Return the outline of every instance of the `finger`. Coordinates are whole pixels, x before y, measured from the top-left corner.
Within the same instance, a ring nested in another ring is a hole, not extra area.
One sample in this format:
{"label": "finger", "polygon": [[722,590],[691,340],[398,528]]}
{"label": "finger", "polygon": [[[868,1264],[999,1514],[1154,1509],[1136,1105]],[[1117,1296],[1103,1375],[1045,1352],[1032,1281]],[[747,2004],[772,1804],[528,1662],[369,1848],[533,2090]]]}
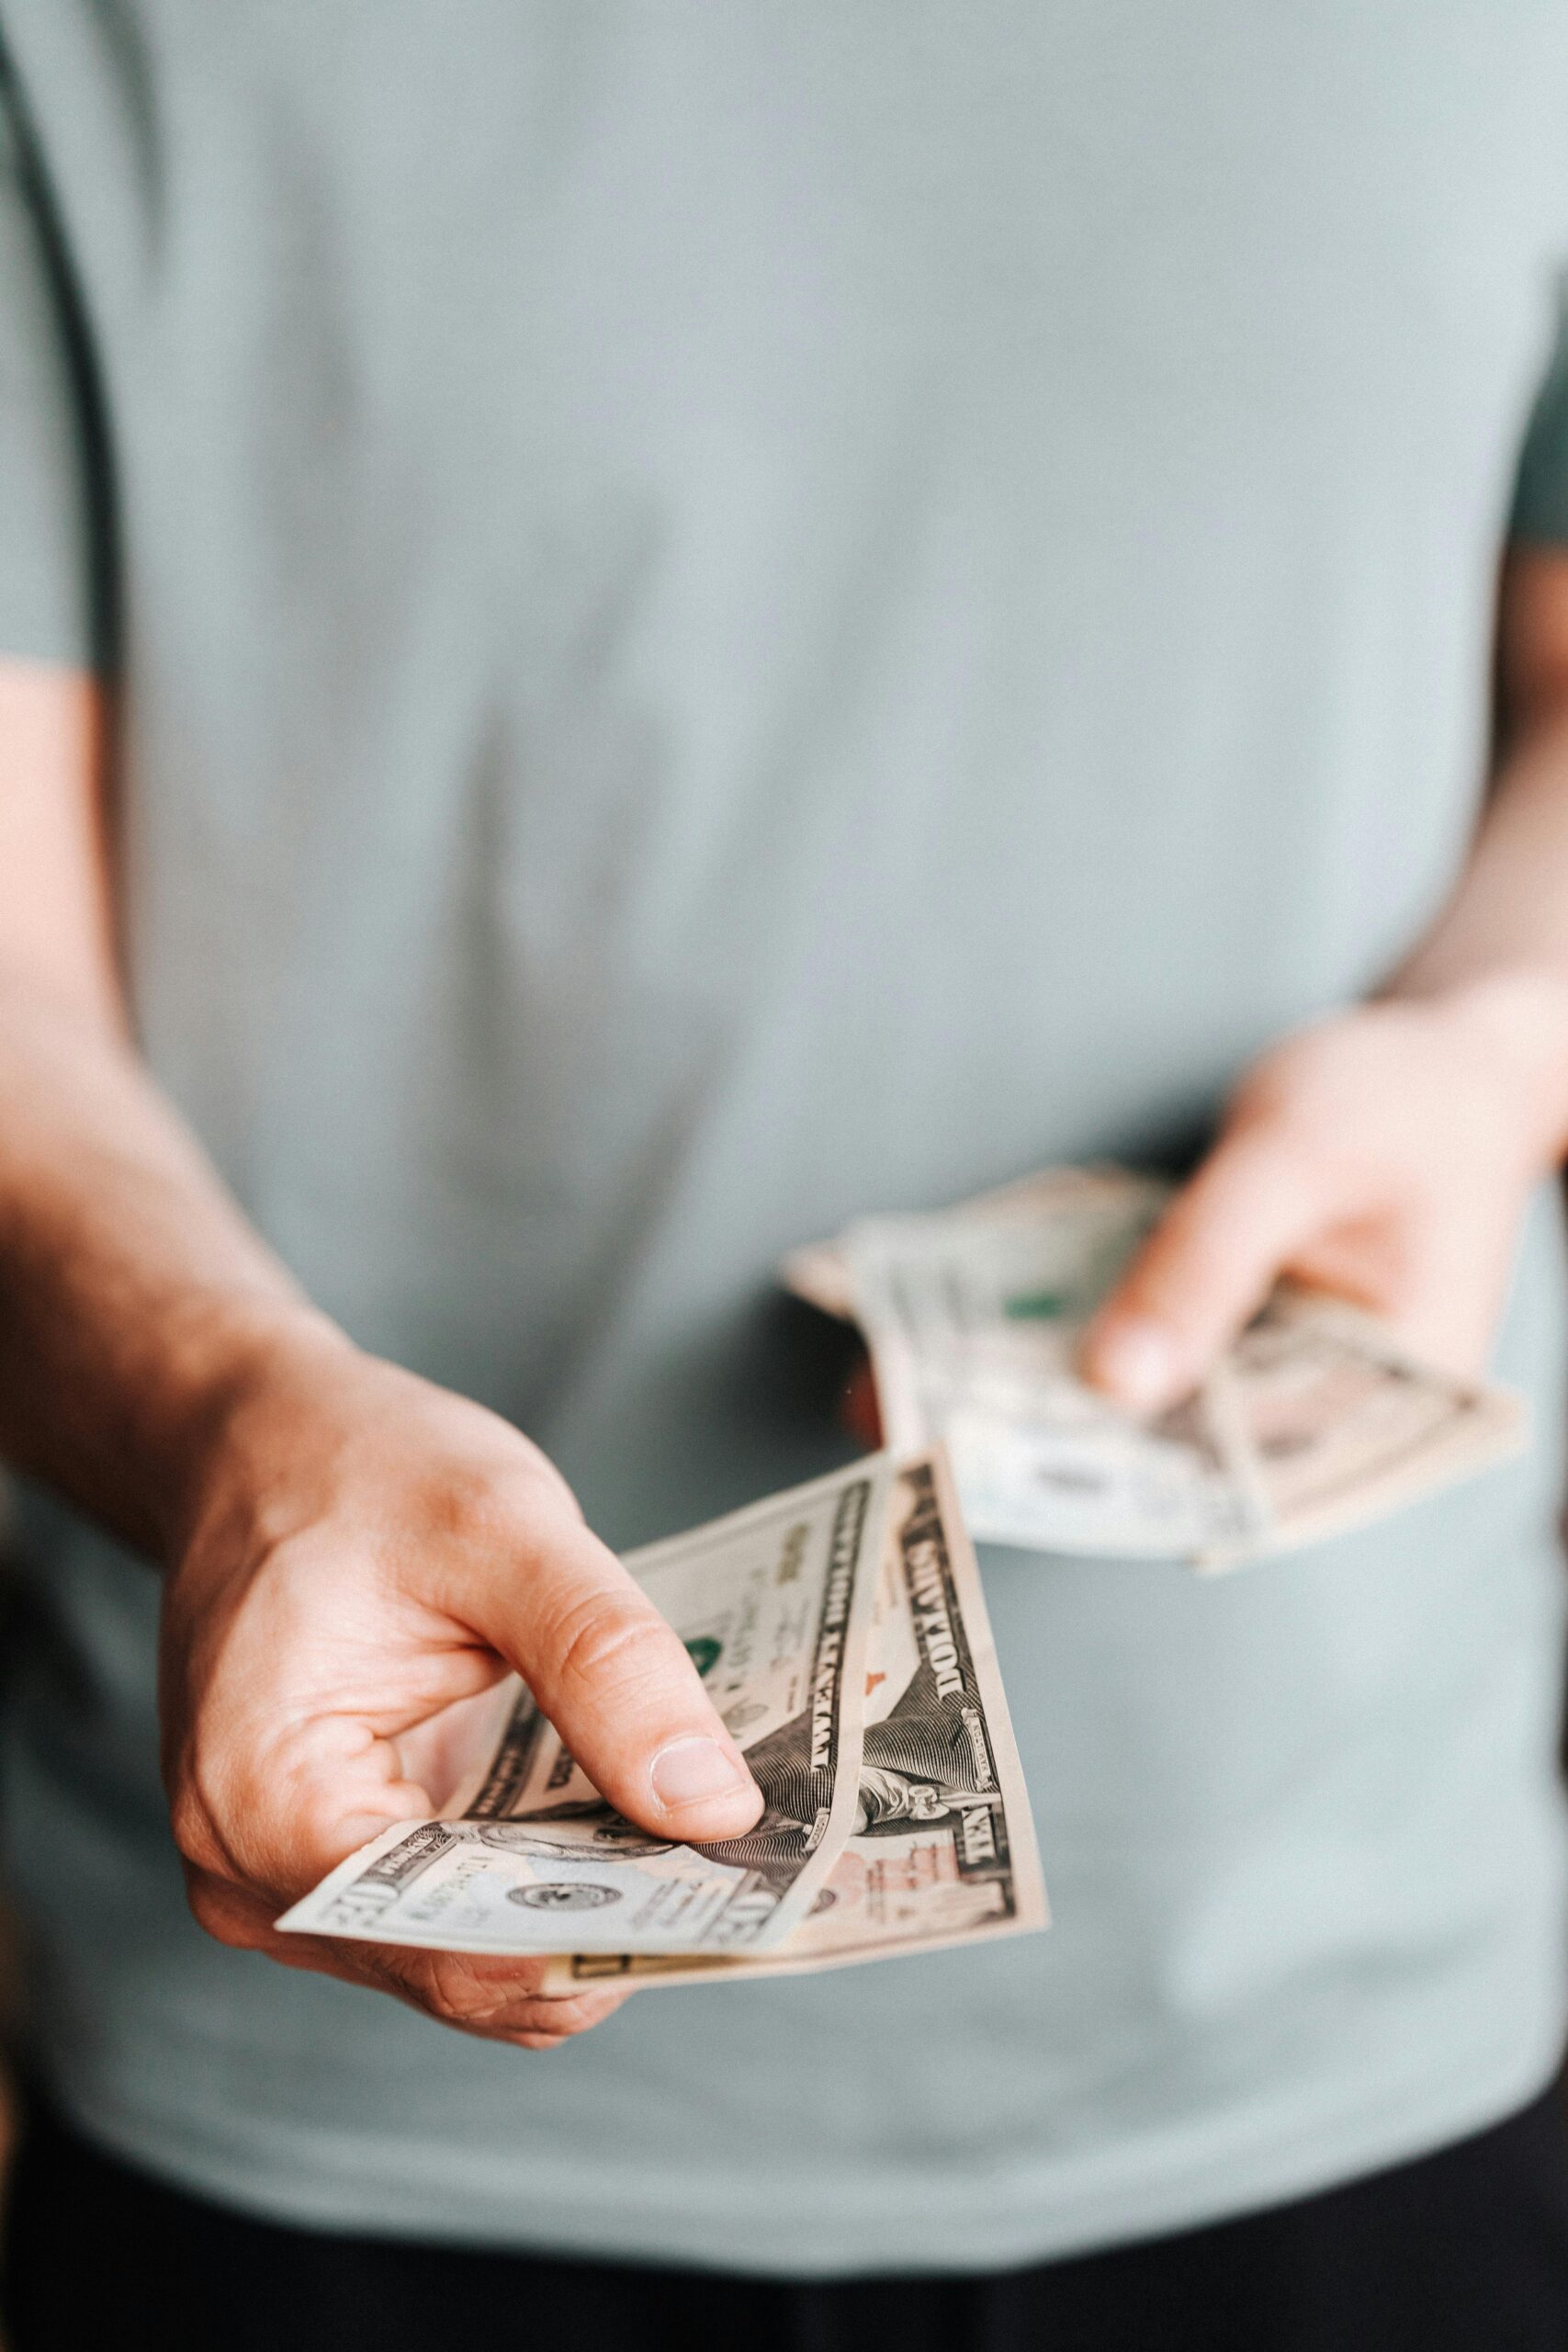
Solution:
{"label": "finger", "polygon": [[511,1570],[480,1602],[475,1625],[522,1674],[575,1759],[605,1798],[626,1815],[659,1836],[697,1842],[738,1836],[758,1819],[763,1801],[738,1747],[709,1701],[684,1645],[612,1553],[578,1521],[564,1516],[543,1530],[520,1575]]}
{"label": "finger", "polygon": [[1223,1140],[1174,1202],[1085,1333],[1080,1360],[1089,1379],[1135,1411],[1157,1411],[1189,1393],[1267,1296],[1279,1273],[1335,1211],[1326,1179],[1292,1140],[1263,1130],[1248,1130]]}
{"label": "finger", "polygon": [[187,1864],[220,1882],[255,1889],[270,1914],[304,1893],[347,1855],[397,1821],[427,1817],[433,1807],[424,1787],[401,1778],[396,1743],[377,1737],[367,1725],[345,1713],[291,1718],[277,1711],[280,1720],[249,1738],[213,1737],[206,1725],[172,1761],[170,1771],[171,1819],[177,1847]]}
{"label": "finger", "polygon": [[432,2014],[471,2030],[503,2032],[540,2030],[565,2034],[603,2021],[629,1996],[629,1988],[612,1986],[553,1993],[541,1988],[539,1979],[551,1963],[549,1957],[513,1957],[451,1951],[427,1951],[392,1945],[362,1947],[367,1967],[378,1980],[408,1993]]}
{"label": "finger", "polygon": [[482,2038],[510,2040],[536,2035],[557,2041],[572,2038],[604,2022],[629,1996],[629,1990],[615,1989],[554,1994],[533,1988],[515,1973],[529,1964],[458,1952],[422,1952],[396,1947],[365,1946],[363,1980],[415,2004],[438,2021]]}
{"label": "finger", "polygon": [[390,1994],[437,2020],[487,2038],[508,2040],[540,2034],[554,2041],[574,2037],[606,2020],[632,1994],[629,1985],[550,1992],[538,1982],[552,1962],[547,1957],[434,1952],[329,1937],[277,1933],[267,1901],[206,1872],[187,1871],[191,1907],[199,1923],[220,1940],[233,1947],[262,1952],[282,1963]]}

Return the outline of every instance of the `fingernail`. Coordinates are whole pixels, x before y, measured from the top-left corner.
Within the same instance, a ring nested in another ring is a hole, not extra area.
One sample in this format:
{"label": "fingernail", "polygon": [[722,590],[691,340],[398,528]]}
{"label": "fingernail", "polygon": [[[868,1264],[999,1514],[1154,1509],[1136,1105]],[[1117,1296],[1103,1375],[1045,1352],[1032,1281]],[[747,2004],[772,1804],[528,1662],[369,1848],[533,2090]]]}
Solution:
{"label": "fingernail", "polygon": [[676,1740],[659,1752],[650,1769],[655,1792],[667,1806],[676,1807],[734,1793],[747,1785],[748,1776],[728,1750],[712,1737],[695,1736]]}
{"label": "fingernail", "polygon": [[1094,1349],[1094,1363],[1099,1381],[1134,1410],[1151,1410],[1168,1402],[1179,1385],[1179,1369],[1177,1349],[1171,1334],[1159,1324],[1141,1319],[1118,1322],[1100,1338]]}

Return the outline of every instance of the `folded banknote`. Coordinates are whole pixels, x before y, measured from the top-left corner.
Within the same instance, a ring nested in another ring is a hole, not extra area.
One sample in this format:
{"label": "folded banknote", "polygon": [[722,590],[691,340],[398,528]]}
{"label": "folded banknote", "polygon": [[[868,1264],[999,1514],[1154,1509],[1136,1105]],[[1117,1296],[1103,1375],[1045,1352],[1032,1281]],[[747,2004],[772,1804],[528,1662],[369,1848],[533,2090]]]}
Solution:
{"label": "folded banknote", "polygon": [[860,1323],[870,1351],[886,1438],[897,1453],[944,1443],[974,1538],[1043,1552],[1183,1557],[1210,1571],[1327,1538],[1517,1453],[1529,1435],[1525,1405],[1514,1394],[1415,1362],[1372,1317],[1335,1299],[1282,1287],[1189,1399],[1153,1418],[1123,1410],[1077,1377],[1077,1351],[1085,1324],[1160,1216],[1173,1189],[1160,1180],[1110,1167],[1051,1170],[942,1212],[862,1219],[836,1241],[808,1245],[784,1261],[784,1282],[816,1306]]}
{"label": "folded banknote", "polygon": [[742,1838],[698,1848],[658,1840],[605,1804],[516,1677],[500,1687],[474,1734],[474,1760],[436,1819],[399,1824],[356,1851],[277,1923],[289,1931],[485,1953],[557,1954],[545,1990],[613,1979],[656,1984],[819,1968],[1043,1927],[1046,1903],[1030,1813],[974,1559],[942,1462],[933,1454],[897,1469],[882,1455],[627,1557],[626,1564],[681,1634],[765,1796],[763,1815]]}

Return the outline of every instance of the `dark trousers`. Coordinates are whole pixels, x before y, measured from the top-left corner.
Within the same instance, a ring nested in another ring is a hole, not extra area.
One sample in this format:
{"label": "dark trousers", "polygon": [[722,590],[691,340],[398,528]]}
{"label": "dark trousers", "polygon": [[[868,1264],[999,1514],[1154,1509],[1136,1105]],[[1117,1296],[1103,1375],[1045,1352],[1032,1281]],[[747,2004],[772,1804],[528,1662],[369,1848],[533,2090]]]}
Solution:
{"label": "dark trousers", "polygon": [[8,2352],[1564,2352],[1568,2345],[1568,2134],[1556,2092],[1503,2123],[1436,2154],[1291,2205],[1156,2241],[1002,2275],[803,2285],[667,2269],[581,2263],[282,2228],[187,2196],[112,2160],[42,2113],[27,2125],[11,2196],[4,2264]]}

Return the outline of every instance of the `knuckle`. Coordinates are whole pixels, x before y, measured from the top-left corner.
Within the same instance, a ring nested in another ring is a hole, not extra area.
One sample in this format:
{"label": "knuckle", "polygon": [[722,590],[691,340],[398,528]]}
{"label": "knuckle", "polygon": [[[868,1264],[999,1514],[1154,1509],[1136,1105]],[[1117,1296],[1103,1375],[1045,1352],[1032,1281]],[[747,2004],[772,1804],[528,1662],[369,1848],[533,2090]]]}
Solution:
{"label": "knuckle", "polygon": [[670,1667],[667,1633],[660,1621],[608,1593],[587,1594],[567,1609],[552,1629],[552,1648],[556,1677],[568,1694],[602,1694],[607,1690],[622,1692],[657,1680]]}
{"label": "knuckle", "polygon": [[350,1948],[353,1954],[352,1965],[356,1978],[369,1986],[430,2016],[436,2017],[424,1955],[395,1947],[367,1944]]}
{"label": "knuckle", "polygon": [[1282,1124],[1254,1163],[1253,1181],[1260,1211],[1266,1204],[1274,1224],[1299,1228],[1327,1212],[1340,1187],[1341,1171],[1336,1138],[1306,1122]]}
{"label": "knuckle", "polygon": [[199,1871],[222,1871],[228,1859],[213,1824],[208,1804],[193,1780],[186,1779],[175,1790],[170,1801],[170,1822],[175,1846],[184,1860]]}
{"label": "knuckle", "polygon": [[470,1957],[460,1953],[439,1953],[432,1957],[423,1994],[426,2006],[446,2021],[472,2029],[480,2029],[502,2017],[516,1996],[474,1968]]}
{"label": "knuckle", "polygon": [[498,1974],[460,1953],[429,1954],[416,1973],[403,1978],[403,1989],[439,2021],[465,2032],[534,2047],[554,2047],[595,2025],[616,2004],[594,1994],[560,1998],[538,1995],[513,1971]]}
{"label": "knuckle", "polygon": [[213,1939],[232,1950],[254,1949],[259,1940],[253,1928],[227,1891],[210,1881],[187,1872],[186,1886],[188,1906],[198,1926]]}

